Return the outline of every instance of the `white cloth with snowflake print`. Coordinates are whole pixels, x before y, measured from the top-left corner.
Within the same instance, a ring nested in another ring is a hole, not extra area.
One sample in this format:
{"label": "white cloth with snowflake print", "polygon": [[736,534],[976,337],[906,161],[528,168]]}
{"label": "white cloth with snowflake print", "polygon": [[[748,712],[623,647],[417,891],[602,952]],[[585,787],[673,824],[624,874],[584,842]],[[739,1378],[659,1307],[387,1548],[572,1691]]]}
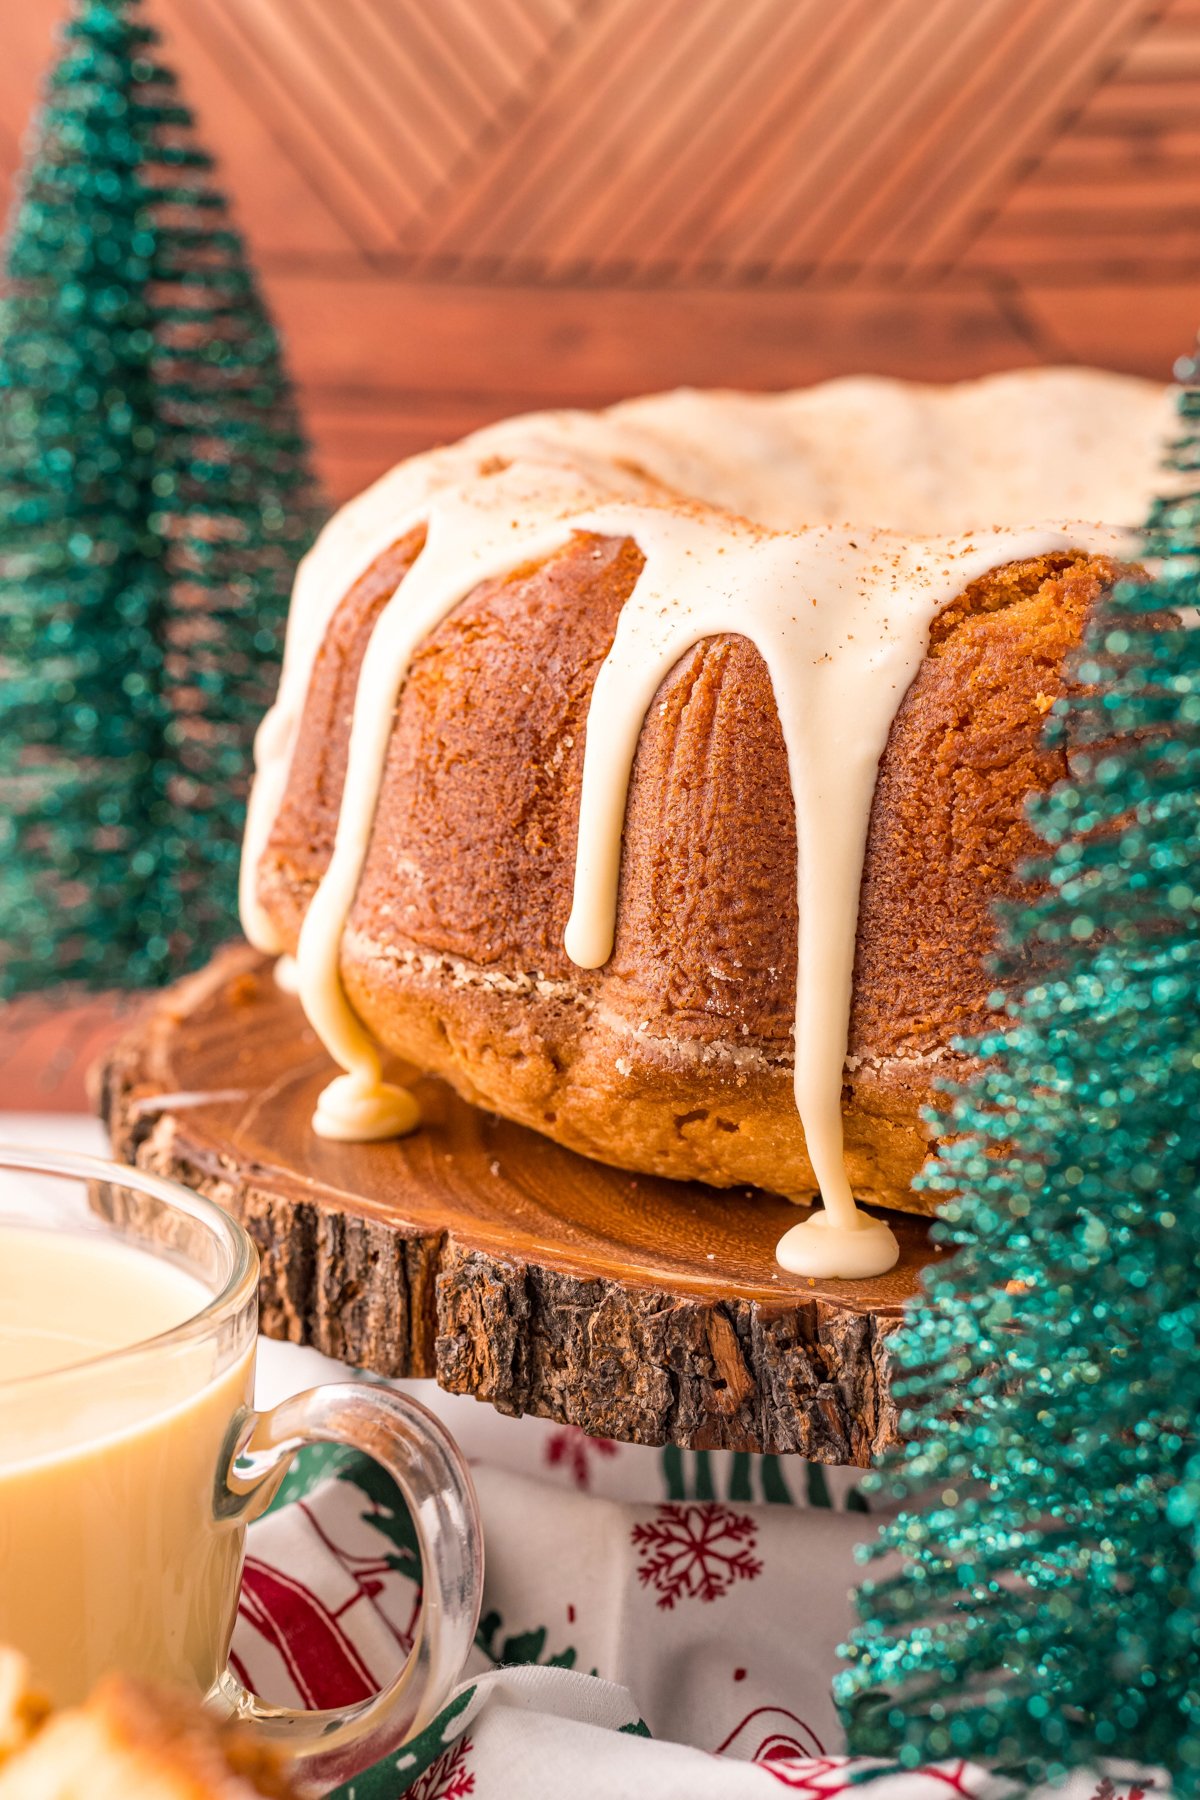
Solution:
{"label": "white cloth with snowflake print", "polygon": [[[782,1786],[814,1797],[845,1793],[871,1765],[846,1760],[830,1692],[838,1645],[850,1625],[855,1546],[873,1530],[856,1497],[853,1471],[812,1472],[796,1461],[669,1453],[598,1443],[539,1421],[502,1419],[483,1406],[405,1383],[444,1418],[473,1463],[485,1531],[487,1577],[479,1640],[454,1703],[422,1740],[353,1784],[354,1800],[539,1800],[562,1793],[575,1799],[768,1800]],[[275,1510],[253,1527],[234,1656],[242,1676],[267,1698],[312,1706],[360,1699],[386,1679],[410,1647],[419,1604],[415,1549],[375,1478],[354,1460],[299,1472]],[[870,1800],[992,1800],[1010,1790],[981,1771],[959,1764],[871,1782]],[[1150,1788],[1109,1774],[1055,1792],[1074,1800],[1125,1800]]]}

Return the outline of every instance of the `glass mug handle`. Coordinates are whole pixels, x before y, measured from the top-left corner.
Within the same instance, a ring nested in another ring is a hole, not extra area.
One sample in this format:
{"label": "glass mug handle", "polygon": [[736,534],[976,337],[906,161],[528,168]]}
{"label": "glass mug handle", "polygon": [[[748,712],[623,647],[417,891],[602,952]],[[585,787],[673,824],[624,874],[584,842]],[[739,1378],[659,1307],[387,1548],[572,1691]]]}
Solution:
{"label": "glass mug handle", "polygon": [[392,1389],[365,1382],[326,1385],[291,1397],[269,1412],[244,1415],[217,1478],[215,1509],[219,1519],[244,1523],[264,1508],[298,1449],[311,1442],[344,1444],[372,1458],[394,1479],[409,1508],[419,1542],[422,1572],[422,1602],[413,1649],[397,1676],[374,1697],[342,1707],[307,1711],[269,1705],[247,1690],[227,1667],[212,1694],[293,1762],[305,1790],[321,1792],[353,1777],[397,1748],[435,1718],[460,1676],[475,1637],[482,1595],[483,1550],[476,1496],[467,1465],[442,1423],[421,1403]]}

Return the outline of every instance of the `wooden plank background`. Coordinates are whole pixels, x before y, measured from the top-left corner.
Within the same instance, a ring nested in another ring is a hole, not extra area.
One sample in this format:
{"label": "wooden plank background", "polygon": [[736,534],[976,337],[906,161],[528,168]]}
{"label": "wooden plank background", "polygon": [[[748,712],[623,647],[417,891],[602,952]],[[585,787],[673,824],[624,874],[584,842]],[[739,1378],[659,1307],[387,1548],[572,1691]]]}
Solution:
{"label": "wooden plank background", "polygon": [[[680,382],[774,387],[866,368],[938,379],[1028,362],[1082,359],[1164,376],[1200,321],[1200,0],[447,0],[146,0],[231,195],[287,341],[328,486],[343,497],[404,453],[526,406],[597,402]],[[7,194],[64,0],[23,0],[6,8],[0,76],[0,183]]]}

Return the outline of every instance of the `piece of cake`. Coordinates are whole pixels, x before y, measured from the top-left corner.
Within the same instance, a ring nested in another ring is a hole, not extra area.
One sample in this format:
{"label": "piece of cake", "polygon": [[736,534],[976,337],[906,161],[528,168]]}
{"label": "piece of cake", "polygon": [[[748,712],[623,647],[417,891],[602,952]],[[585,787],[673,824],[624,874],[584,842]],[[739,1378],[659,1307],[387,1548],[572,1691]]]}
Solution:
{"label": "piece of cake", "polygon": [[286,1800],[292,1792],[277,1758],[241,1727],[219,1724],[194,1701],[115,1676],[102,1681],[83,1705],[56,1713],[30,1688],[24,1659],[0,1645],[0,1800],[260,1800]]}
{"label": "piece of cake", "polygon": [[[301,1000],[346,1076],[329,1090],[315,1123],[330,1136],[381,1136],[414,1122],[408,1097],[381,1084],[377,1045],[449,1080],[467,1097],[607,1163],[726,1186],[754,1183],[808,1201],[819,1187],[836,1226],[857,1230],[853,1200],[927,1211],[909,1185],[925,1154],[932,1079],[962,1066],[951,1040],[986,1024],[996,900],[1021,894],[1020,865],[1036,849],[1024,803],[1066,773],[1065,751],[1046,747],[1042,731],[1091,607],[1121,566],[1124,525],[1142,515],[1171,413],[1162,389],[1123,377],[1069,370],[1024,372],[944,389],[856,379],[779,397],[674,393],[609,410],[518,418],[402,465],[330,522],[296,581],[280,695],[260,734],[242,880],[245,930],[263,950],[298,953]],[[808,1238],[809,1272],[863,1273],[885,1253],[878,1240],[837,1269]]]}

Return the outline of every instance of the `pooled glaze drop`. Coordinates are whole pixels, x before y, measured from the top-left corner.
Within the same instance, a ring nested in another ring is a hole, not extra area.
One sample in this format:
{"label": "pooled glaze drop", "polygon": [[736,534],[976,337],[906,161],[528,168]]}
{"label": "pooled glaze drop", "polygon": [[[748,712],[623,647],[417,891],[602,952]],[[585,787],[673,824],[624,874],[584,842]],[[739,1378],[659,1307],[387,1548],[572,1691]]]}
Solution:
{"label": "pooled glaze drop", "polygon": [[408,1134],[420,1124],[420,1109],[410,1090],[383,1081],[378,1070],[360,1063],[353,1070],[334,1080],[321,1092],[312,1122],[315,1133],[328,1140],[350,1142],[376,1141]]}
{"label": "pooled glaze drop", "polygon": [[279,956],[275,962],[273,972],[276,985],[281,992],[291,995],[299,995],[299,971],[295,958],[286,954]]}
{"label": "pooled glaze drop", "polygon": [[[600,967],[612,953],[629,776],[646,713],[663,678],[694,644],[723,632],[741,633],[756,645],[770,672],[796,809],[799,928],[795,1021],[795,1099],[824,1207],[788,1232],[778,1248],[782,1266],[802,1275],[865,1277],[891,1268],[899,1252],[889,1227],[858,1210],[844,1169],[841,1105],[862,865],[877,769],[895,713],[924,656],[931,620],[970,583],[1000,564],[1061,549],[1119,550],[1120,535],[1100,527],[1036,526],[947,537],[938,529],[950,518],[1042,516],[1077,496],[1103,517],[1114,492],[1134,517],[1167,403],[1145,384],[1053,370],[939,391],[879,382],[839,383],[790,397],[668,395],[599,415],[553,414],[512,421],[402,466],[335,518],[302,566],[294,597],[278,702],[260,730],[243,868],[243,919],[248,937],[265,950],[281,948],[255,893],[255,874],[281,800],[314,656],[339,599],[382,551],[422,524],[426,543],[375,624],[359,676],[334,853],[302,926],[298,955],[300,997],[314,1029],[346,1072],[323,1094],[314,1125],[324,1136],[377,1137],[412,1128],[418,1118],[412,1097],[382,1082],[378,1050],[348,1003],[339,977],[340,944],[367,852],[396,704],[416,649],[477,585],[562,548],[577,531],[633,540],[645,562],[595,682],[587,721],[573,901],[563,943],[577,966]],[[1114,473],[1112,439],[1099,429],[1116,384],[1133,400],[1145,438]],[[888,520],[899,487],[906,525],[925,536],[800,521],[858,514]],[[1014,467],[979,455],[1006,410],[1021,425]],[[871,429],[874,468],[853,480],[856,433]],[[719,508],[735,497],[773,529]]]}
{"label": "pooled glaze drop", "polygon": [[788,1230],[776,1245],[776,1258],[782,1268],[804,1277],[865,1279],[883,1274],[895,1266],[900,1254],[895,1235],[884,1221],[855,1209],[849,1221],[836,1216],[826,1200],[825,1205]]}

